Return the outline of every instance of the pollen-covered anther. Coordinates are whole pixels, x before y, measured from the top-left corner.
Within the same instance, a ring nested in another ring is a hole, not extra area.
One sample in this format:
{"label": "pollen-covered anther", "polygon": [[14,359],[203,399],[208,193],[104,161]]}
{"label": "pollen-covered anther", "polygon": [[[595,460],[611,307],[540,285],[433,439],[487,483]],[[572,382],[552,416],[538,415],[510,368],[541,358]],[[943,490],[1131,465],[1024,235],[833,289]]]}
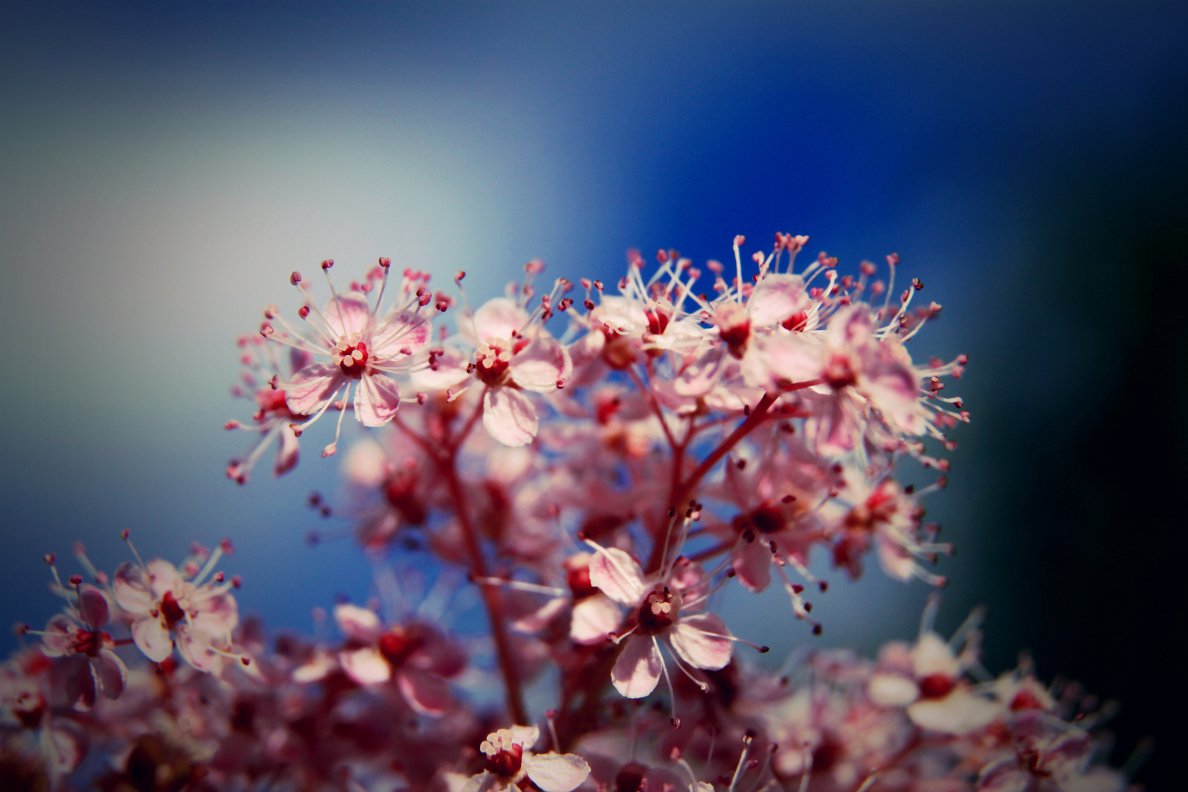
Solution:
{"label": "pollen-covered anther", "polygon": [[475,375],[484,383],[490,385],[500,384],[505,377],[512,358],[513,352],[512,342],[507,339],[487,338],[475,353]]}

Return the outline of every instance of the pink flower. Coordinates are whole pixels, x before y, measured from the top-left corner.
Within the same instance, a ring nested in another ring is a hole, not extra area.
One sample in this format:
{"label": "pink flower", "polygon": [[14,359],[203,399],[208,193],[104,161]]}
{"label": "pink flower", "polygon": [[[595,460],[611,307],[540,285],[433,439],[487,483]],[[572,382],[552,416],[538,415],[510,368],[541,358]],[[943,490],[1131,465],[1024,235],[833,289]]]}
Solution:
{"label": "pink flower", "polygon": [[152,559],[144,566],[125,561],[114,575],[113,590],[118,605],[133,615],[131,629],[135,645],[151,660],[159,663],[171,656],[175,643],[183,658],[192,666],[201,671],[219,673],[227,659],[235,659],[249,666],[250,659],[232,651],[232,632],[238,623],[238,612],[235,599],[228,593],[233,585],[221,582],[221,572],[212,581],[202,582],[224,551],[221,547],[211,555],[204,568],[189,580],[170,563],[160,559]]}
{"label": "pink flower", "polygon": [[471,318],[474,336],[482,341],[475,353],[471,372],[485,387],[483,395],[483,424],[492,437],[505,445],[516,447],[532,442],[538,431],[538,414],[532,401],[523,394],[524,390],[547,394],[562,388],[574,368],[566,346],[554,339],[541,326],[532,324],[526,311],[509,298],[497,298],[482,305]]}
{"label": "pink flower", "polygon": [[695,669],[717,670],[726,666],[731,659],[733,638],[723,621],[715,614],[698,612],[705,604],[705,585],[695,568],[688,564],[677,576],[671,572],[651,579],[645,577],[638,563],[625,552],[617,548],[603,548],[591,542],[597,551],[589,565],[591,582],[611,599],[632,609],[628,617],[628,627],[617,639],[627,641],[612,670],[612,682],[619,693],[628,698],[643,698],[652,693],[662,674],[667,677],[667,669],[658,641],[663,640],[667,643],[678,665],[685,664]]}
{"label": "pink flower", "polygon": [[69,657],[72,663],[66,678],[68,699],[89,709],[95,703],[97,687],[107,698],[117,699],[126,685],[127,670],[123,662],[113,651],[115,643],[111,635],[102,629],[110,619],[107,599],[102,591],[93,586],[84,584],[77,588],[77,603],[66,612],[51,618],[43,635],[42,651],[47,657]]}
{"label": "pink flower", "polygon": [[570,792],[582,784],[590,774],[590,766],[576,754],[535,753],[530,749],[539,741],[540,731],[538,727],[513,726],[490,733],[479,748],[485,758],[483,772],[471,777],[462,788],[462,792],[503,792],[521,787],[526,779],[545,792]]}
{"label": "pink flower", "polygon": [[[356,418],[367,427],[383,426],[393,420],[401,401],[399,384],[389,375],[409,371],[425,364],[420,354],[431,338],[431,325],[423,314],[433,299],[425,287],[416,285],[429,276],[407,270],[396,304],[382,317],[379,312],[391,262],[381,258],[380,265],[371,272],[366,283],[347,293],[334,293],[320,312],[314,308],[299,274],[294,272],[290,280],[301,289],[306,301],[299,313],[313,329],[313,337],[306,337],[290,327],[273,309],[266,313],[269,318],[281,321],[290,332],[278,335],[267,322],[262,331],[269,338],[309,353],[315,361],[296,371],[290,381],[277,386],[285,391],[286,406],[295,414],[314,416],[295,429],[298,436],[334,403],[344,410],[350,399],[351,388],[355,387],[354,406]],[[325,457],[335,452],[341,424],[341,415],[334,441],[322,452]],[[369,300],[373,280],[379,281],[379,293],[374,307]],[[334,262],[328,260],[321,265],[326,274]]]}
{"label": "pink flower", "polygon": [[[277,450],[273,468],[274,475],[279,476],[291,471],[298,463],[298,438],[293,428],[302,418],[290,410],[286,402],[287,392],[276,387],[276,382],[283,376],[276,362],[273,350],[261,335],[240,337],[239,345],[244,351],[241,359],[244,369],[241,377],[242,385],[236,385],[232,391],[234,396],[251,399],[256,407],[251,424],[244,424],[236,420],[229,421],[224,428],[250,432],[260,435],[245,457],[232,460],[226,470],[227,477],[241,484],[246,483],[254,466],[269,446],[276,442]],[[290,365],[292,371],[300,370],[312,361],[309,352],[290,348]],[[245,392],[243,385],[253,391]]]}

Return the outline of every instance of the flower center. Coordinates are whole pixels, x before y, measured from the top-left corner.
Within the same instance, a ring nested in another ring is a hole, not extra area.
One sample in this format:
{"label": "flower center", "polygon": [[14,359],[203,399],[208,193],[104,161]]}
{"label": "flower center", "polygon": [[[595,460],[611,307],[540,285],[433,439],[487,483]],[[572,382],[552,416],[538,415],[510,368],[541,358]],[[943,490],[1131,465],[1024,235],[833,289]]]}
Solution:
{"label": "flower center", "polygon": [[475,353],[476,366],[475,373],[479,380],[488,385],[499,385],[504,379],[512,358],[513,350],[511,342],[507,339],[487,338]]}
{"label": "flower center", "polygon": [[836,391],[856,383],[856,376],[848,355],[834,354],[830,358],[822,373],[824,381]]}
{"label": "flower center", "polygon": [[480,750],[486,755],[485,769],[493,774],[507,778],[514,777],[521,770],[524,746],[515,741],[514,733],[504,728],[488,735],[488,739],[480,745]]}
{"label": "flower center", "polygon": [[160,610],[170,628],[171,628],[183,619],[185,614],[184,611],[171,591],[167,591],[162,598]]}
{"label": "flower center", "polygon": [[366,344],[358,339],[358,334],[353,334],[348,338],[340,338],[332,353],[333,360],[345,376],[359,380],[366,371],[369,354]]}
{"label": "flower center", "polygon": [[956,679],[944,673],[933,673],[919,680],[920,697],[924,700],[945,698],[956,686]]}
{"label": "flower center", "polygon": [[677,620],[679,609],[679,602],[676,596],[666,585],[651,592],[640,607],[639,618],[641,626],[650,632],[658,632],[670,626]]}
{"label": "flower center", "polygon": [[103,640],[105,633],[98,631],[89,631],[80,628],[76,630],[73,639],[73,652],[91,657],[97,657],[103,645]]}
{"label": "flower center", "polygon": [[749,314],[745,308],[734,303],[727,303],[717,310],[714,321],[718,324],[721,339],[727,345],[729,353],[736,358],[741,358],[744,354],[751,330]]}

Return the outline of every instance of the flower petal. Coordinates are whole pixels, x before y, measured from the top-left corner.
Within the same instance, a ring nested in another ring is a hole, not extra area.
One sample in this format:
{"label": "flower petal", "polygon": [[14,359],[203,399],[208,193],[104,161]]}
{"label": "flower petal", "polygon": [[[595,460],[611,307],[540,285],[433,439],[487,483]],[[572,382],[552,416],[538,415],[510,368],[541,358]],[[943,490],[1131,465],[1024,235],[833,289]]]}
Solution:
{"label": "flower petal", "polygon": [[420,714],[430,716],[440,716],[454,702],[449,685],[442,677],[413,668],[403,668],[396,676],[397,685],[401,693],[412,708]]}
{"label": "flower petal", "polygon": [[523,765],[529,779],[544,792],[571,792],[584,782],[589,775],[591,769],[584,759],[574,754],[558,754],[550,752],[536,755],[524,759]]}
{"label": "flower petal", "polygon": [[648,696],[655,688],[662,672],[663,661],[658,647],[650,636],[632,635],[617,659],[612,671],[612,682],[619,693],[628,698],[642,698]]}
{"label": "flower petal", "polygon": [[573,365],[569,354],[565,346],[555,339],[545,336],[541,332],[528,345],[514,355],[509,365],[512,380],[518,385],[526,389],[547,394],[556,390],[558,381],[567,379],[572,375]]}
{"label": "flower petal", "polygon": [[92,662],[92,668],[98,681],[103,694],[110,699],[115,699],[119,697],[126,685],[127,669],[122,660],[109,649],[103,649]]}
{"label": "flower petal", "polygon": [[400,396],[397,382],[386,375],[369,373],[362,376],[356,390],[354,402],[356,417],[364,426],[377,427],[385,425],[393,419],[400,405]]}
{"label": "flower petal", "polygon": [[582,599],[574,605],[571,622],[570,637],[576,643],[590,645],[603,642],[618,626],[621,616],[620,608],[605,594],[599,594]]}
{"label": "flower petal", "polygon": [[711,670],[721,669],[729,663],[732,655],[733,643],[728,637],[730,633],[726,625],[716,614],[704,613],[683,618],[668,632],[668,639],[676,653],[690,665],[696,668]]}
{"label": "flower petal", "polygon": [[117,602],[121,608],[133,614],[140,615],[146,614],[152,609],[154,598],[150,591],[142,569],[131,562],[124,562],[117,569],[113,577],[113,591]]}
{"label": "flower petal", "polygon": [[299,415],[313,414],[335,395],[346,379],[338,367],[322,364],[312,364],[296,372],[285,390],[286,404],[290,411]]}
{"label": "flower petal", "polygon": [[[489,338],[508,339],[528,322],[528,313],[511,298],[502,297],[490,300],[482,305],[473,315],[473,321],[469,321],[464,317],[459,323],[459,330],[465,339],[475,345]],[[470,337],[471,332],[476,335]]]}
{"label": "flower petal", "polygon": [[106,596],[100,589],[90,585],[83,585],[80,590],[78,607],[84,621],[93,631],[106,625],[109,618],[109,608]]}
{"label": "flower petal", "polygon": [[590,582],[615,601],[625,605],[635,605],[642,601],[646,589],[643,572],[639,564],[622,549],[597,547],[597,551],[589,561]]}
{"label": "flower petal", "polygon": [[338,656],[339,662],[344,672],[357,684],[365,686],[386,683],[391,677],[391,666],[375,647],[366,647],[358,650],[340,652]]}
{"label": "flower petal", "polygon": [[161,662],[172,654],[173,644],[168,627],[158,618],[154,618],[147,615],[134,621],[131,628],[134,641],[137,647],[153,662]]}
{"label": "flower petal", "polygon": [[531,442],[536,435],[538,428],[537,414],[534,406],[529,399],[517,390],[504,386],[488,388],[483,397],[484,404],[483,423],[485,428],[494,439],[508,446],[517,447]]}
{"label": "flower petal", "polygon": [[988,725],[1005,712],[1004,708],[992,701],[973,694],[967,690],[957,689],[942,699],[917,701],[909,706],[907,710],[909,718],[918,726],[947,734],[962,735],[978,730]]}
{"label": "flower petal", "polygon": [[754,289],[746,305],[749,313],[752,328],[769,327],[787,319],[800,310],[806,309],[810,302],[805,290],[803,279],[799,276],[786,273],[767,274]]}
{"label": "flower petal", "polygon": [[401,354],[400,350],[406,349],[414,353],[425,346],[431,339],[431,323],[422,317],[411,311],[393,311],[386,316],[383,322],[371,335],[371,353],[382,359],[390,359]]}
{"label": "flower petal", "polygon": [[919,688],[915,681],[897,674],[876,673],[870,679],[868,688],[870,700],[877,705],[887,707],[904,707],[915,701],[919,696]]}
{"label": "flower petal", "polygon": [[48,621],[42,637],[41,652],[47,657],[61,657],[71,653],[74,645],[73,635],[78,626],[72,618],[64,614],[57,614]]}
{"label": "flower petal", "polygon": [[351,336],[353,334],[363,334],[366,330],[371,317],[371,308],[366,296],[357,292],[345,292],[334,296],[323,308],[322,313],[333,335]]}
{"label": "flower petal", "polygon": [[277,453],[274,464],[273,471],[275,476],[279,476],[292,470],[298,463],[299,442],[291,426],[285,423],[278,430],[279,440]]}
{"label": "flower petal", "polygon": [[377,614],[372,610],[348,603],[342,603],[335,606],[333,614],[340,630],[348,639],[352,639],[362,643],[371,643],[377,639],[383,630],[382,622]]}

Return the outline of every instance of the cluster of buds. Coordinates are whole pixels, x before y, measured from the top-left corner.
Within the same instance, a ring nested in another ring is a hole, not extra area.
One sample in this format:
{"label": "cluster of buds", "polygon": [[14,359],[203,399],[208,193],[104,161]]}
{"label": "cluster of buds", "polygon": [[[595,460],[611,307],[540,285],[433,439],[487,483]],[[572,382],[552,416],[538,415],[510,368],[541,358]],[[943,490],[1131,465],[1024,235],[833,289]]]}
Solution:
{"label": "cluster of buds", "polygon": [[[743,256],[744,238],[735,237],[733,268],[711,260],[702,269],[674,250],[659,251],[653,268],[634,250],[614,295],[597,279],[559,280],[538,295],[542,263],[529,262],[523,280],[482,305],[429,289],[429,274],[409,268],[394,287],[386,258],[341,292],[330,281],[331,259],[321,262],[331,296],[320,302],[299,272],[289,278],[301,297],[293,317],[270,305],[258,334],[240,339],[244,375],[234,392],[255,405],[250,421],[227,423],[260,438],[227,472],[241,484],[274,442],[277,476],[294,468],[303,435],[327,412],[339,413],[323,456],[336,454],[346,413],[374,432],[343,454],[344,506],[332,513],[372,560],[375,597],[362,604],[339,602],[312,638],[268,638],[261,622],[239,620],[231,582],[213,570],[230,545],[196,552],[179,567],[157,559],[124,564],[110,578],[79,557],[92,581],[54,584],[67,608],[0,671],[0,778],[28,776],[30,787],[160,790],[343,790],[705,792],[934,792],[938,790],[1123,791],[1128,777],[1099,761],[1095,725],[1110,713],[1074,688],[1042,686],[1027,662],[997,677],[980,664],[978,612],[947,641],[933,630],[934,597],[914,643],[887,643],[874,661],[823,648],[812,599],[828,593],[827,567],[857,579],[870,556],[892,579],[943,586],[935,566],[951,549],[925,519],[924,499],[946,485],[952,428],[969,420],[961,399],[943,393],[968,359],[917,361],[907,347],[941,307],[919,304],[920,280],[896,291],[897,256],[844,275],[826,253],[797,268],[807,237],[778,233],[773,248]],[[749,597],[774,585],[788,596],[786,610],[729,626],[717,608],[730,591]],[[762,630],[793,631],[804,647],[776,674],[761,668]],[[916,489],[897,478],[901,462],[935,471],[936,483]],[[481,639],[451,629],[480,606],[490,633]],[[310,502],[330,519],[324,499]]]}

